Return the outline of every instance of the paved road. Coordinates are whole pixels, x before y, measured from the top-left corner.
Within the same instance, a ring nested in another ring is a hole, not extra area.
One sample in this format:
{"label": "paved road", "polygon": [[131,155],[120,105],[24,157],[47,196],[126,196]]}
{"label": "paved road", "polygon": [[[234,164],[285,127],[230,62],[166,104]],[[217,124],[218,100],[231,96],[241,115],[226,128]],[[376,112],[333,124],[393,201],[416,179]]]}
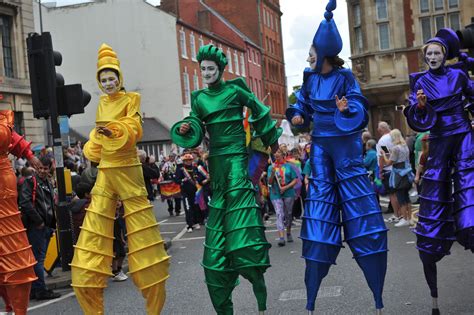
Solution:
{"label": "paved road", "polygon": [[[161,229],[165,235],[174,239],[170,254],[172,255],[171,276],[167,284],[167,301],[163,314],[214,314],[204,282],[202,269],[199,264],[202,254],[204,230],[185,233],[184,217],[168,217],[167,212],[161,203],[157,203],[156,212],[158,219],[162,222]],[[421,265],[414,247],[415,238],[408,228],[395,228],[391,225],[389,235],[389,262],[384,295],[385,314],[429,314],[431,302],[424,279]],[[280,249],[276,244],[273,218],[268,224],[267,237],[273,245],[270,253],[273,266],[265,273],[268,289],[268,314],[304,314],[305,299],[304,284],[304,260],[300,258],[301,246],[300,239]],[[351,256],[349,248],[345,248],[341,252],[336,265],[332,267],[324,282],[317,301],[317,314],[370,314],[374,312],[372,297],[361,271]],[[474,314],[474,278],[473,255],[455,244],[451,255],[442,260],[439,266],[440,290],[440,304],[443,314]],[[140,294],[134,287],[132,280],[120,283],[110,282],[105,294],[107,314],[145,314],[143,300]],[[65,298],[59,301],[52,301],[47,304],[37,302],[31,303],[31,314],[81,314],[78,304],[71,290],[63,290]],[[245,279],[234,291],[235,314],[257,314],[256,305],[250,286]],[[299,234],[299,227],[295,226],[295,234]]]}

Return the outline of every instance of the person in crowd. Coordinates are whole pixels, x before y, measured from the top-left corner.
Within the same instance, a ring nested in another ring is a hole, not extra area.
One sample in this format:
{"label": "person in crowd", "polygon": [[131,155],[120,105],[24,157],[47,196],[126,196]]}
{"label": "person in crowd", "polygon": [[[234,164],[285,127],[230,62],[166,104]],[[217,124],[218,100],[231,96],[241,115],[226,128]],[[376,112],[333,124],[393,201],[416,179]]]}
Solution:
{"label": "person in crowd", "polygon": [[382,295],[387,263],[387,232],[380,209],[363,164],[361,134],[368,121],[368,103],[350,69],[343,69],[344,61],[337,56],[342,51],[342,41],[333,18],[333,12],[336,8],[336,0],[330,0],[322,21],[313,39],[307,60],[310,66],[303,72],[303,83],[300,91],[296,94],[297,102],[286,110],[286,118],[295,126],[306,127],[313,121],[311,152],[310,156],[312,173],[309,182],[309,188],[302,225],[303,255],[306,261],[305,281],[307,293],[307,310],[313,314],[317,294],[322,280],[328,273],[330,266],[334,264],[342,245],[341,228],[344,227],[344,236],[365,276],[374,297],[377,314],[381,313],[383,306]]}
{"label": "person in crowd", "polygon": [[267,291],[263,274],[270,265],[268,251],[270,245],[266,240],[261,212],[256,204],[254,188],[248,174],[248,154],[242,113],[245,105],[252,113],[249,119],[255,131],[254,136],[261,139],[265,147],[271,145],[275,152],[282,130],[275,127],[277,122],[270,119],[270,109],[261,103],[249,89],[243,78],[225,81],[221,79],[227,64],[227,58],[221,50],[212,45],[201,46],[197,56],[204,82],[209,87],[193,92],[191,96],[191,116],[175,124],[171,130],[171,137],[177,145],[188,148],[197,147],[204,138],[204,124],[209,137],[209,171],[211,179],[212,199],[209,205],[210,210],[207,224],[203,264],[205,271],[205,278],[213,305],[217,313],[221,314],[233,312],[231,295],[240,274],[251,282],[260,313],[266,310]]}
{"label": "person in crowd", "polygon": [[362,137],[363,151],[363,155],[365,158],[367,146],[366,145],[369,140],[373,139],[372,135],[369,131],[365,130],[367,131],[362,132],[361,139]]}
{"label": "person in crowd", "polygon": [[79,182],[75,190],[76,196],[72,201],[71,205],[70,210],[72,214],[73,230],[73,241],[75,245],[79,237],[80,231],[80,227],[82,226],[86,213],[86,209],[89,205],[91,200],[91,193],[93,185],[85,182]]}
{"label": "person in crowd", "polygon": [[365,146],[366,148],[364,158],[364,165],[366,169],[369,174],[369,177],[372,178],[372,182],[376,174],[377,166],[377,157],[376,146],[377,142],[373,139],[369,139],[366,143]]}
{"label": "person in crowd", "polygon": [[293,168],[286,160],[286,158],[281,148],[274,153],[275,159],[274,164],[270,165],[267,172],[270,198],[276,212],[278,233],[279,237],[278,246],[285,246],[285,229],[286,231],[286,240],[289,242],[293,242],[293,238],[291,232],[291,228],[293,217],[292,213],[296,195],[294,187],[297,182],[297,175]]}
{"label": "person in crowd", "polygon": [[155,169],[151,167],[149,161],[147,161],[147,153],[143,150],[138,150],[137,152],[142,168],[145,186],[147,191],[147,199],[151,202],[153,202],[155,198],[153,189],[152,184],[152,180],[161,178],[160,177],[160,172]]}
{"label": "person in crowd", "polygon": [[27,231],[28,240],[32,247],[33,253],[37,262],[34,268],[37,279],[32,284],[30,298],[39,300],[59,298],[60,294],[46,288],[44,269],[44,262],[46,255],[47,248],[55,226],[54,203],[54,189],[48,179],[52,165],[51,159],[44,157],[40,158],[41,165],[37,170],[37,174],[27,178],[21,186],[19,200],[19,204],[21,208],[23,222]]}
{"label": "person in crowd", "polygon": [[269,218],[269,201],[270,203],[269,196],[269,190],[267,178],[267,172],[265,171],[261,174],[257,187],[257,201],[261,209],[263,218],[266,222]]}
{"label": "person in crowd", "polygon": [[210,201],[212,194],[211,187],[210,182],[211,184],[210,176],[208,170],[208,153],[201,153],[202,164],[199,164],[196,166],[197,182],[201,187],[199,193],[203,195],[198,198],[197,203],[202,213],[203,219],[207,219],[208,213],[208,205]]}
{"label": "person in crowd", "polygon": [[389,165],[393,167],[389,179],[389,184],[393,192],[395,192],[402,217],[395,225],[395,227],[401,227],[408,226],[412,224],[411,202],[409,196],[409,191],[412,187],[412,183],[414,178],[410,162],[410,154],[409,149],[399,129],[395,129],[390,132],[391,141],[393,145],[389,154],[382,152],[380,153],[384,159],[383,165]]}
{"label": "person in crowd", "polygon": [[419,160],[418,166],[416,169],[416,173],[414,181],[417,186],[419,187],[419,191],[421,192],[422,182],[422,177],[426,169],[426,165],[428,157],[429,151],[429,134],[425,134],[422,139],[422,143],[421,147],[422,147]]}
{"label": "person in crowd", "polygon": [[150,155],[148,158],[148,163],[150,167],[151,168],[160,175],[160,177],[158,178],[153,178],[151,181],[153,192],[153,196],[156,200],[157,193],[159,193],[159,186],[158,186],[161,176],[160,169],[160,168],[157,164],[156,159],[154,155]]}
{"label": "person in crowd", "polygon": [[176,174],[177,168],[177,161],[175,153],[171,153],[168,159],[161,168],[161,172],[163,180],[160,183],[160,190],[162,199],[166,200],[168,205],[168,211],[171,217],[174,211],[175,215],[179,217],[181,210],[181,204],[182,202],[180,188],[179,190],[180,185],[175,183]]}
{"label": "person in crowd", "polygon": [[[423,145],[423,140],[426,135],[430,136],[429,135],[429,131],[424,131],[426,132],[421,132],[417,133],[417,134],[414,146],[414,169],[418,171],[419,164],[420,162]],[[420,202],[419,197],[421,193],[421,187],[417,182],[416,184],[416,190],[417,188],[418,197],[416,201],[415,202],[417,205]]]}
{"label": "person in crowd", "polygon": [[113,230],[116,208],[116,199],[123,202],[127,227],[129,273],[146,300],[146,309],[148,314],[159,314],[164,306],[165,298],[165,284],[168,277],[169,257],[165,250],[163,240],[153,211],[153,207],[147,199],[147,191],[144,183],[142,167],[137,155],[136,145],[143,133],[140,103],[140,94],[133,92],[127,92],[123,86],[124,82],[119,60],[115,52],[110,46],[102,44],[98,53],[96,80],[103,93],[100,97],[96,115],[95,128],[91,131],[89,140],[84,147],[84,154],[87,159],[99,164],[97,179],[91,193],[92,197],[74,251],[74,256],[71,265],[72,286],[83,312],[87,314],[100,314],[104,312],[103,293],[109,278],[112,274],[111,269],[113,254]]}
{"label": "person in crowd", "polygon": [[[461,45],[457,35],[452,29],[442,28],[422,48],[422,52],[429,69],[423,72],[410,74],[410,85],[409,104],[404,111],[409,126],[416,131],[430,131],[429,142],[429,151],[424,173],[417,224],[415,230],[420,258],[423,264],[425,275],[433,300],[432,314],[439,314],[438,302],[437,269],[436,263],[449,253],[455,239],[467,250],[474,252],[474,169],[474,133],[468,111],[474,113],[474,85],[468,72],[474,61],[459,50]],[[448,66],[446,60],[459,59],[457,63]]]}
{"label": "person in crowd", "polygon": [[197,191],[196,182],[197,175],[193,166],[194,157],[188,153],[182,156],[183,166],[177,169],[176,176],[176,181],[181,187],[181,193],[183,197],[183,202],[188,233],[192,233],[195,223],[196,225],[196,229],[200,230],[200,223],[195,221],[195,219],[197,216],[196,211],[201,212],[195,202],[196,192]]}
{"label": "person in crowd", "polygon": [[[389,197],[389,209],[391,205],[392,210],[393,208],[394,213],[391,217],[385,220],[386,222],[393,223],[397,223],[401,218],[400,207],[398,204],[397,198],[395,193],[389,184],[389,180],[392,168],[392,165],[386,165],[384,162],[384,155],[389,154],[391,149],[393,145],[390,135],[391,128],[386,122],[382,121],[378,123],[377,130],[380,136],[381,136],[376,146],[377,155],[378,159],[378,166],[379,172],[378,176],[382,181],[383,186],[383,190]],[[383,156],[381,152],[385,152]]]}
{"label": "person in crowd", "polygon": [[300,219],[302,215],[303,211],[303,201],[306,195],[305,188],[303,184],[302,171],[302,163],[300,158],[301,156],[300,151],[298,147],[291,149],[290,153],[286,159],[288,163],[293,169],[296,174],[296,179],[297,181],[293,188],[295,191],[295,197],[293,205],[292,214],[293,218]]}
{"label": "person in crowd", "polygon": [[8,155],[11,154],[18,158],[23,157],[38,169],[41,164],[29,148],[30,143],[14,131],[14,112],[10,110],[0,110],[0,188],[0,232],[0,295],[5,303],[4,311],[8,313],[13,312],[18,315],[25,315],[27,312],[32,281],[37,279],[33,266],[36,262],[25,232],[18,206],[17,181]]}
{"label": "person in crowd", "polygon": [[82,173],[80,182],[86,183],[93,187],[96,181],[98,173],[98,163],[91,161],[89,161],[89,165]]}
{"label": "person in crowd", "polygon": [[125,232],[122,228],[124,221],[124,209],[123,204],[119,199],[117,202],[115,218],[114,225],[114,236],[113,247],[114,257],[112,261],[112,272],[113,274],[112,281],[117,282],[127,281],[128,277],[123,271],[122,268],[126,255],[125,244],[126,246],[125,236]]}

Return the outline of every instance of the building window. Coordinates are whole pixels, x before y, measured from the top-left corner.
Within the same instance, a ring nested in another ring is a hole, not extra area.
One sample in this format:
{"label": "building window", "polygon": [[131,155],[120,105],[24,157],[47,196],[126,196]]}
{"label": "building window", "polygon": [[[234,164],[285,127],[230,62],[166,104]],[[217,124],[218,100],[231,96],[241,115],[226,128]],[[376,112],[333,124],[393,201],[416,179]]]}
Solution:
{"label": "building window", "polygon": [[420,12],[423,13],[429,12],[430,8],[429,7],[429,0],[420,0]]}
{"label": "building window", "polygon": [[449,18],[450,28],[454,30],[459,30],[460,28],[460,18],[459,13],[451,13],[453,14],[449,14]]}
{"label": "building window", "polygon": [[273,20],[274,22],[274,17],[271,13],[270,16],[270,28],[273,29],[274,29],[274,25]]}
{"label": "building window", "polygon": [[260,65],[261,64],[260,59],[260,55],[257,51],[256,56],[256,57],[255,61],[257,65]]}
{"label": "building window", "polygon": [[377,19],[380,20],[388,19],[387,2],[387,0],[376,0],[376,5]]}
{"label": "building window", "polygon": [[433,19],[435,19],[435,23],[436,31],[438,31],[440,29],[445,27],[444,15],[439,15],[441,16],[437,16]]}
{"label": "building window", "polygon": [[444,10],[444,0],[433,0],[434,4],[434,8],[436,11],[440,10]]}
{"label": "building window", "polygon": [[228,66],[228,71],[231,73],[233,73],[233,69],[232,58],[231,54],[230,49],[227,49],[227,54],[228,64],[229,68]]}
{"label": "building window", "polygon": [[181,29],[180,32],[180,38],[181,56],[184,58],[188,58],[186,44],[186,38],[185,33],[183,29]]}
{"label": "building window", "polygon": [[450,0],[448,1],[449,7],[450,8],[458,8],[458,0]]}
{"label": "building window", "polygon": [[423,18],[419,21],[421,21],[422,41],[424,44],[429,38],[430,40],[432,32],[431,29],[431,19],[428,17],[424,18]]}
{"label": "building window", "polygon": [[184,92],[185,105],[190,105],[190,87],[189,76],[187,72],[187,70],[185,67],[185,71],[183,74]]}
{"label": "building window", "polygon": [[248,63],[249,62],[253,61],[252,60],[252,56],[253,50],[252,51],[249,47],[247,50]]}
{"label": "building window", "polygon": [[279,22],[277,17],[275,17],[275,30],[278,34],[279,32]]}
{"label": "building window", "polygon": [[389,25],[388,23],[378,24],[379,42],[379,46],[380,50],[383,50],[390,49],[390,36]]}
{"label": "building window", "polygon": [[191,57],[193,61],[196,61],[196,52],[195,37],[193,33],[191,33],[190,36],[190,45],[191,53]]}
{"label": "building window", "polygon": [[21,135],[24,135],[25,133],[24,116],[24,112],[14,111],[14,123],[15,121],[14,127],[14,131]]}
{"label": "building window", "polygon": [[242,52],[240,56],[240,61],[241,73],[243,77],[246,77],[246,69],[244,55]]}
{"label": "building window", "polygon": [[199,90],[199,78],[196,70],[194,70],[193,80],[194,90]]}
{"label": "building window", "polygon": [[2,42],[4,72],[4,76],[9,77],[14,77],[13,62],[13,57],[12,34],[12,30],[13,20],[12,16],[6,15],[0,15],[0,38]]}
{"label": "building window", "polygon": [[205,46],[204,45],[204,41],[202,37],[203,36],[200,36],[198,42],[199,40],[199,47]]}
{"label": "building window", "polygon": [[356,48],[356,52],[358,53],[361,53],[363,50],[363,41],[361,27],[358,27],[354,29],[355,33]]}
{"label": "building window", "polygon": [[358,4],[353,6],[354,25],[355,26],[360,26],[361,22],[361,18],[360,5]]}
{"label": "building window", "polygon": [[234,51],[233,56],[234,60],[235,72],[237,75],[240,75],[239,66],[239,61],[238,56],[236,51]]}

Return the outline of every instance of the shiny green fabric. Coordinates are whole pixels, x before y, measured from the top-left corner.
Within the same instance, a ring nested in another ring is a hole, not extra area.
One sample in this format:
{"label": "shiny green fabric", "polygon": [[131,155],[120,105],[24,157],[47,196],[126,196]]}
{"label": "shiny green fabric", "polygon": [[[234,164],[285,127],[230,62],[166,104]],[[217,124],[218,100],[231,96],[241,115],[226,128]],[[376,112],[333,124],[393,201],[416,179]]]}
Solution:
{"label": "shiny green fabric", "polygon": [[[231,295],[233,289],[238,283],[239,274],[251,282],[260,312],[265,310],[267,293],[263,274],[270,265],[268,250],[271,246],[266,239],[260,210],[256,202],[254,190],[248,175],[248,157],[243,124],[243,106],[252,110],[251,122],[255,131],[255,135],[260,137],[265,146],[275,143],[281,134],[281,129],[276,127],[269,114],[269,108],[259,102],[246,85],[242,78],[221,83],[207,89],[192,92],[192,116],[203,122],[210,137],[209,170],[213,195],[209,205],[209,216],[206,228],[206,237],[202,264],[204,268],[206,281],[213,305],[218,314],[233,314]],[[177,140],[184,144],[197,141],[195,133],[188,133]],[[171,132],[173,142],[177,139],[176,133]],[[183,137],[194,138],[183,141]]]}

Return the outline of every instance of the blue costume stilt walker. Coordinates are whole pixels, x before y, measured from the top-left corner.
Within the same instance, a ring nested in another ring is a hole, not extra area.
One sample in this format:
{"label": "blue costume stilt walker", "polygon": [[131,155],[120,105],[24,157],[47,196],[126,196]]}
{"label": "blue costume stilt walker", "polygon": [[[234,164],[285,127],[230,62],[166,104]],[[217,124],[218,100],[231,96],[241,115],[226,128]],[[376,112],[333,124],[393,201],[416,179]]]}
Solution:
{"label": "blue costume stilt walker", "polygon": [[303,85],[297,96],[297,102],[286,110],[287,119],[295,125],[309,125],[312,118],[313,124],[310,160],[312,172],[302,225],[303,255],[306,261],[305,281],[307,292],[307,309],[311,314],[315,307],[315,300],[322,280],[328,273],[330,266],[334,264],[342,246],[341,227],[344,227],[344,236],[373,293],[377,312],[383,308],[382,295],[387,263],[387,230],[375,195],[363,164],[361,132],[368,122],[367,101],[361,93],[359,86],[350,70],[342,68],[341,60],[337,56],[342,49],[342,41],[334,21],[332,12],[336,7],[336,0],[331,0],[327,6],[325,14],[313,40],[309,60],[311,67],[305,69]]}

